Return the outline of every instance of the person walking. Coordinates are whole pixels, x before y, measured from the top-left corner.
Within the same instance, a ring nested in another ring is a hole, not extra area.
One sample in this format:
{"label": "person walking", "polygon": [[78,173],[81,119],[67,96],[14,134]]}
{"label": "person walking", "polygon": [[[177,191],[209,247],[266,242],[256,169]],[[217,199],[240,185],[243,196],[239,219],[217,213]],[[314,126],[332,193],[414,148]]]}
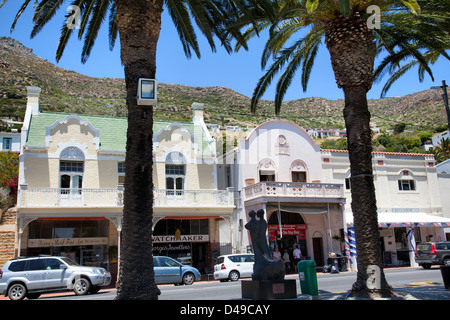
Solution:
{"label": "person walking", "polygon": [[298,262],[302,259],[302,256],[301,251],[296,243],[295,248],[293,251],[294,261],[294,267],[296,271],[297,272],[298,272],[297,267]]}

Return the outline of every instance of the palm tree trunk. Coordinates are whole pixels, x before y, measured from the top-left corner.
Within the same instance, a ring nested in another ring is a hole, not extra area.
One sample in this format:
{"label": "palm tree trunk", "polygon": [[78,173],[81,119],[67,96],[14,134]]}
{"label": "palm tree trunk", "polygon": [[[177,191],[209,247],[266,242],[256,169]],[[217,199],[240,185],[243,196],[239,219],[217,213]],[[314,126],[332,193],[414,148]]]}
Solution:
{"label": "palm tree trunk", "polygon": [[116,20],[120,37],[122,62],[124,66],[127,95],[128,121],[127,139],[125,164],[126,168],[124,191],[124,199],[123,220],[121,236],[121,252],[117,300],[132,299],[157,299],[160,292],[155,283],[153,265],[152,237],[153,199],[152,161],[153,115],[152,106],[145,106],[137,105],[137,91],[139,78],[155,78],[156,72],[156,48],[161,26],[162,0],[116,0]]}
{"label": "palm tree trunk", "polygon": [[373,181],[370,118],[366,96],[373,83],[373,68],[376,50],[372,32],[367,26],[357,13],[350,17],[342,17],[327,24],[325,42],[330,54],[333,69],[338,87],[343,88],[345,98],[344,115],[346,125],[351,175],[352,212],[353,212],[358,269],[357,279],[353,286],[351,295],[361,297],[390,296],[394,294],[391,288],[385,279],[378,226],[375,190]]}
{"label": "palm tree trunk", "polygon": [[351,174],[351,187],[352,201],[351,206],[354,217],[354,223],[358,268],[357,279],[352,288],[351,296],[366,297],[389,297],[393,295],[392,289],[385,279],[380,241],[380,235],[378,227],[377,211],[372,169],[370,116],[367,103],[365,87],[344,87],[345,100],[344,115],[347,131],[348,146]]}

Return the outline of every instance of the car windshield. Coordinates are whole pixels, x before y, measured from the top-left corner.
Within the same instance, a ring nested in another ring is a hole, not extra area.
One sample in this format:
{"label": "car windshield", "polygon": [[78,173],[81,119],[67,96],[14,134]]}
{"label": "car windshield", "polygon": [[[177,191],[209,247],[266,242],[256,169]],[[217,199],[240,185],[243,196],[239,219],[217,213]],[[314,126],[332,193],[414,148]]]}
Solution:
{"label": "car windshield", "polygon": [[417,250],[422,251],[430,251],[431,249],[431,244],[429,243],[425,243],[423,244],[418,244],[417,249]]}
{"label": "car windshield", "polygon": [[79,266],[79,264],[78,264],[70,259],[71,258],[64,257],[60,259],[68,265],[71,266]]}

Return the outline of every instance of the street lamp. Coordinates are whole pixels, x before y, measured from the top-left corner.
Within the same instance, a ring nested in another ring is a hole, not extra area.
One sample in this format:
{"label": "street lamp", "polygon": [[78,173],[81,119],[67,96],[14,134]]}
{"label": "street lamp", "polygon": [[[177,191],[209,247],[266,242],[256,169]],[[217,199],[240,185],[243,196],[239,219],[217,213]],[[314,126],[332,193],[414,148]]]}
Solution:
{"label": "street lamp", "polygon": [[447,87],[445,80],[443,80],[442,83],[444,85],[440,86],[434,86],[430,88],[431,90],[436,91],[440,89],[444,90],[443,91],[443,93],[442,97],[443,97],[447,115],[448,129],[450,134],[450,112],[448,99],[447,90],[448,85]]}
{"label": "street lamp", "polygon": [[155,105],[157,101],[157,83],[156,79],[151,79],[141,78],[139,79],[138,88],[138,94],[137,101],[138,105]]}

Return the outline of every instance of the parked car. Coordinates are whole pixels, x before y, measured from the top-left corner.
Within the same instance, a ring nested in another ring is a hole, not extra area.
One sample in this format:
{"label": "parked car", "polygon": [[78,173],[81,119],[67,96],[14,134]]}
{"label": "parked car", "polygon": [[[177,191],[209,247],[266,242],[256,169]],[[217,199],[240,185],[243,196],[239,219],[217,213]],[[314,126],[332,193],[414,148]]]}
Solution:
{"label": "parked car", "polygon": [[35,299],[39,297],[41,293],[53,291],[72,290],[78,295],[82,295],[90,293],[97,293],[101,287],[110,284],[111,278],[111,274],[103,268],[81,266],[66,257],[50,256],[41,256],[37,257],[23,257],[10,260],[3,267],[0,272],[0,294],[7,296],[12,300],[21,300],[26,297],[30,299]]}
{"label": "parked car", "polygon": [[416,262],[425,269],[429,269],[433,265],[450,265],[450,242],[426,242],[417,244],[415,259]]}
{"label": "parked car", "polygon": [[214,267],[214,279],[218,279],[222,281],[229,281],[227,280],[236,281],[245,277],[251,277],[253,271],[253,267],[255,259],[253,254],[233,254],[227,255],[219,256],[216,263]]}
{"label": "parked car", "polygon": [[163,256],[154,256],[153,259],[154,264],[155,280],[156,284],[168,284],[172,283],[177,285],[179,284],[192,285],[195,281],[199,281],[201,276],[199,271],[195,268],[189,265],[184,265],[177,261],[169,257]]}

